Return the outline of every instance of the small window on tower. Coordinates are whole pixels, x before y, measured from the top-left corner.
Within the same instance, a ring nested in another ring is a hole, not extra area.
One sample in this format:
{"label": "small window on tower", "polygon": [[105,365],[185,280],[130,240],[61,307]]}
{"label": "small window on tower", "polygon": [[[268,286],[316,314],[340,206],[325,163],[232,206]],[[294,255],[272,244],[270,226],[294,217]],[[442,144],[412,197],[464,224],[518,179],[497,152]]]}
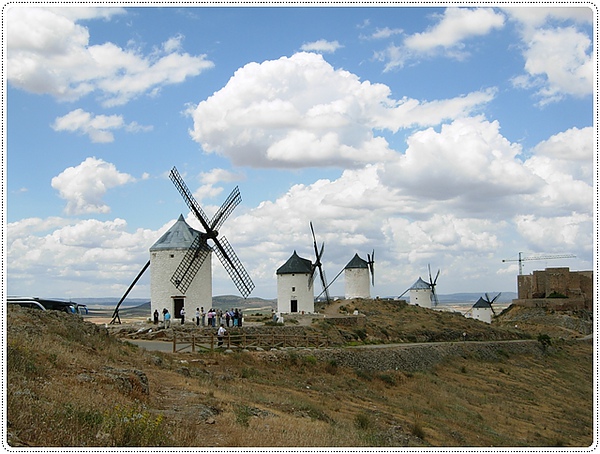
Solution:
{"label": "small window on tower", "polygon": [[296,288],[294,287],[292,287],[292,292],[295,292]]}
{"label": "small window on tower", "polygon": [[174,258],[174,254],[170,254],[170,258]]}

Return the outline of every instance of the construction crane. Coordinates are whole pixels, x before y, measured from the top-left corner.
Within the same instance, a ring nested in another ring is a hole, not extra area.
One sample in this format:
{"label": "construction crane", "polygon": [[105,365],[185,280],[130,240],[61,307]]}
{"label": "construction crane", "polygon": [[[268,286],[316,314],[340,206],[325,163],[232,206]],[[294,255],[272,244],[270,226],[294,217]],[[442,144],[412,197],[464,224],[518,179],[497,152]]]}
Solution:
{"label": "construction crane", "polygon": [[571,254],[557,255],[547,255],[537,256],[523,257],[523,253],[519,251],[518,255],[518,259],[503,259],[502,262],[512,262],[517,261],[519,264],[519,275],[523,275],[523,266],[522,261],[542,260],[560,259],[571,258],[575,258],[576,256]]}

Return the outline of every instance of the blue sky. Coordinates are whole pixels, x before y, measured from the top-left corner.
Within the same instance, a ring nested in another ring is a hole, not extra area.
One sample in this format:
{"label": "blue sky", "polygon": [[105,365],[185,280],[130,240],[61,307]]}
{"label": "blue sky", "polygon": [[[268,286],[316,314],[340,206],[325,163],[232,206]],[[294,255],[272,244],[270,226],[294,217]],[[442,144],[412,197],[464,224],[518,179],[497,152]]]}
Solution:
{"label": "blue sky", "polygon": [[[376,280],[372,295],[398,296],[430,267],[440,270],[439,293],[516,291],[517,264],[501,259],[516,259],[519,250],[526,255],[575,254],[573,259],[525,262],[525,273],[551,266],[568,266],[574,270],[593,269],[595,139],[593,85],[594,70],[592,12],[589,8],[272,7],[235,7],[33,8],[17,4],[4,8],[6,101],[5,194],[5,269],[7,293],[59,297],[120,296],[150,256],[148,249],[182,212],[192,226],[198,227],[167,175],[175,165],[210,217],[237,184],[244,199],[222,228],[257,286],[253,296],[276,297],[276,270],[294,251],[314,261],[309,222],[314,224],[319,242],[325,241],[324,265],[328,277],[333,278],[357,252],[363,257],[375,249]],[[218,261],[213,259],[214,294],[238,293]],[[149,273],[139,283],[130,296],[149,297]],[[343,294],[342,278],[332,285],[332,294]]]}

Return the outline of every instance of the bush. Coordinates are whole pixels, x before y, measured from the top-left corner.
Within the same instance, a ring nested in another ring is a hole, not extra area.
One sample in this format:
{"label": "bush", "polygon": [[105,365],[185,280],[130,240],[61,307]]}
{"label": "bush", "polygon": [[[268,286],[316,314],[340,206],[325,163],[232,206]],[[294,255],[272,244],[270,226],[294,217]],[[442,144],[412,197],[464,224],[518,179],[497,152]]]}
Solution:
{"label": "bush", "polygon": [[165,444],[165,430],[163,426],[163,419],[162,415],[152,416],[148,411],[134,407],[129,407],[116,406],[115,408],[104,413],[102,427],[100,432],[109,446],[117,446],[121,447],[132,446],[160,446]]}
{"label": "bush", "polygon": [[546,351],[549,346],[551,346],[551,339],[549,335],[540,333],[537,339],[538,341],[541,345],[543,350]]}
{"label": "bush", "polygon": [[362,412],[355,415],[354,422],[355,426],[357,429],[365,431],[370,429],[373,427],[373,423],[370,415],[364,412]]}

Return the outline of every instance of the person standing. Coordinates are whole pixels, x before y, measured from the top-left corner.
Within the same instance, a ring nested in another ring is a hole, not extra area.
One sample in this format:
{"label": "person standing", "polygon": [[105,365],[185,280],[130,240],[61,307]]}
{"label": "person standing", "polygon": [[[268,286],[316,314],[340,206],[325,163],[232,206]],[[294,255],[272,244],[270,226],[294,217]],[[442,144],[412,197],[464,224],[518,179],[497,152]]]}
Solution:
{"label": "person standing", "polygon": [[164,321],[165,327],[166,329],[170,328],[170,323],[171,315],[166,308],[163,310],[164,316]]}
{"label": "person standing", "polygon": [[196,320],[196,325],[199,326],[200,322],[200,312],[199,308],[196,308],[195,318]]}
{"label": "person standing", "polygon": [[183,306],[180,312],[181,322],[182,326],[183,325],[185,321],[185,310]]}
{"label": "person standing", "polygon": [[159,314],[157,309],[156,308],[153,314],[153,322],[156,326],[158,324],[159,320]]}
{"label": "person standing", "polygon": [[227,331],[226,330],[223,323],[222,322],[217,332],[218,343],[218,347],[221,347],[223,344],[223,338],[225,335]]}
{"label": "person standing", "polygon": [[205,323],[206,315],[203,307],[201,307],[201,311],[202,327],[206,326],[205,325]]}

